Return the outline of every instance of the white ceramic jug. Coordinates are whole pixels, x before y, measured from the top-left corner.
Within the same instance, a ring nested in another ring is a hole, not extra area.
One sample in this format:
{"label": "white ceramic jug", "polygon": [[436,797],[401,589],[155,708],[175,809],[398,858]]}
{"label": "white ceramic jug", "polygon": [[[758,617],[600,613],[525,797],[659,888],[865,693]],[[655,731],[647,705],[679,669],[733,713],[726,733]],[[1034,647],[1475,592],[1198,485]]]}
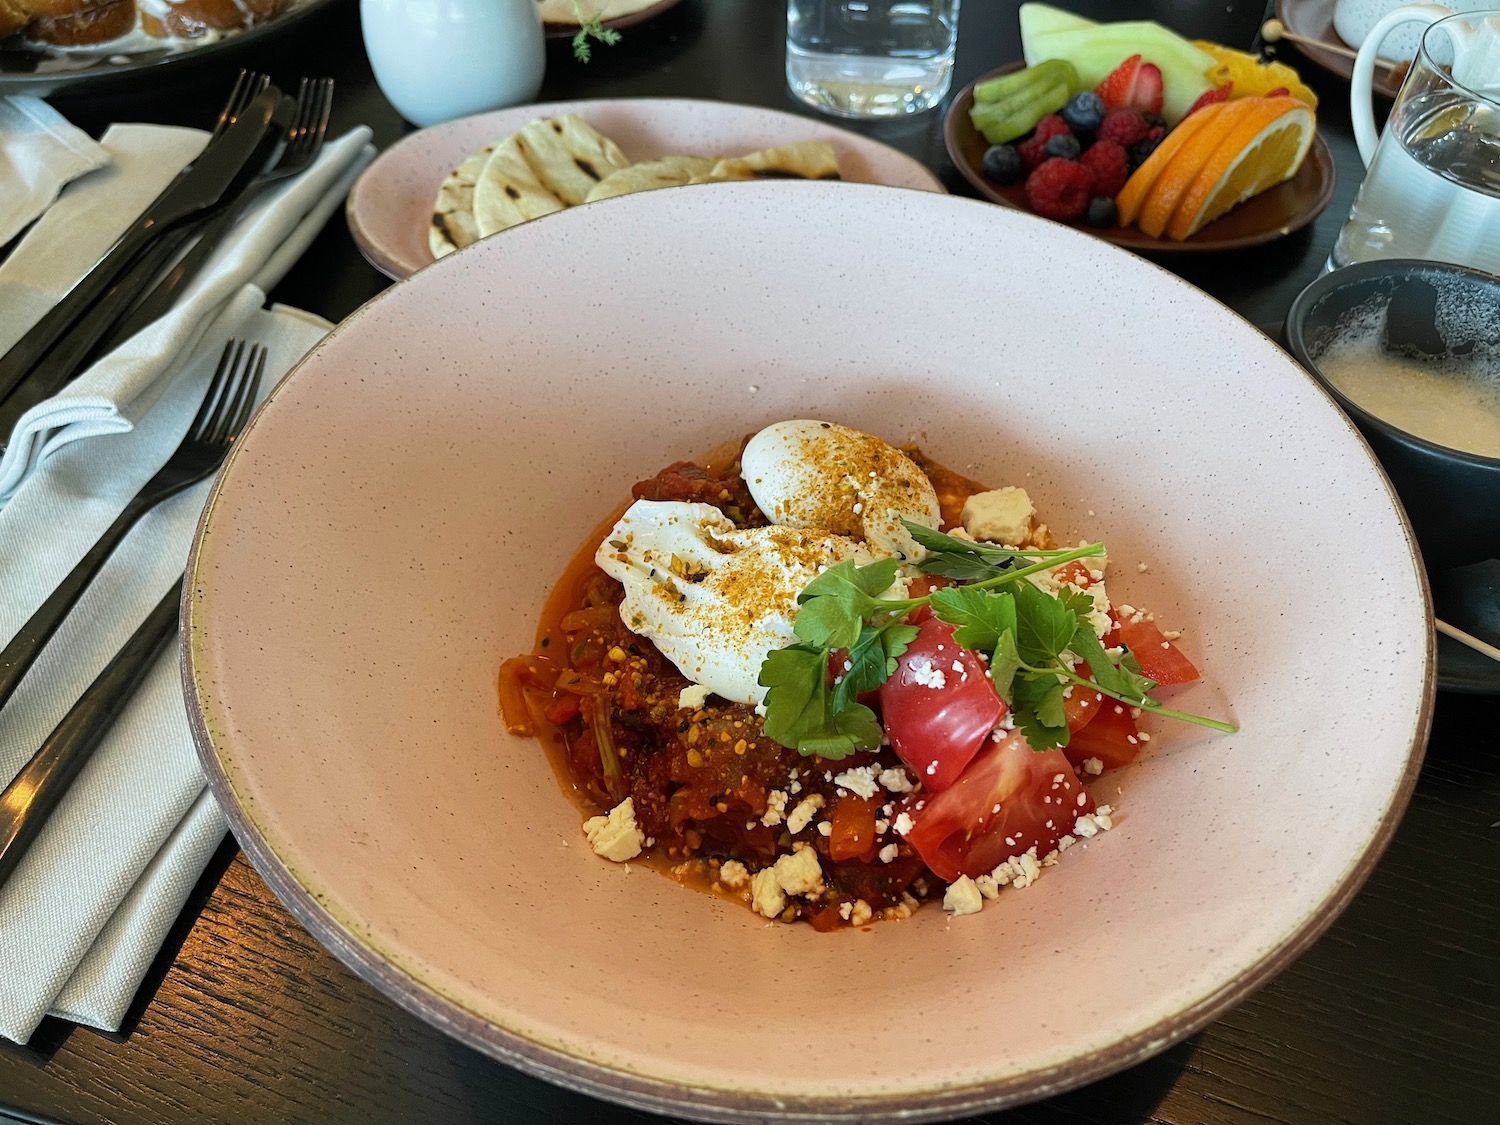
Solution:
{"label": "white ceramic jug", "polygon": [[535,0],[361,0],[361,19],[366,49],[379,87],[404,118],[423,127],[470,114],[533,101],[541,85],[545,64],[545,39]]}

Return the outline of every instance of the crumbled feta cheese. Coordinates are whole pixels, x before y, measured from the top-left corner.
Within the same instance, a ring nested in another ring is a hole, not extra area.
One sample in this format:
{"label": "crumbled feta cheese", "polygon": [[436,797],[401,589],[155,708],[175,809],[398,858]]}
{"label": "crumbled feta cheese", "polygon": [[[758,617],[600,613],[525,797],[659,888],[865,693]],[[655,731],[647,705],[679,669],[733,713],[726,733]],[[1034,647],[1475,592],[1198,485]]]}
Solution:
{"label": "crumbled feta cheese", "polygon": [[853,905],[850,921],[853,926],[862,926],[869,923],[873,914],[871,906],[864,899],[858,899]]}
{"label": "crumbled feta cheese", "polygon": [[984,874],[974,880],[976,887],[984,898],[993,901],[999,897],[999,886],[992,874]]}
{"label": "crumbled feta cheese", "polygon": [[974,880],[964,874],[947,888],[943,901],[943,909],[956,916],[978,913],[983,907],[984,899]]}
{"label": "crumbled feta cheese", "polygon": [[850,919],[854,903],[846,901],[839,904],[839,913],[842,919],[846,921]]}
{"label": "crumbled feta cheese", "polygon": [[817,824],[817,830],[819,834],[825,837],[830,837],[832,832],[832,824],[826,820]]}
{"label": "crumbled feta cheese", "polygon": [[878,857],[882,863],[891,863],[896,859],[899,853],[899,846],[894,843],[886,845],[879,850]]}
{"label": "crumbled feta cheese", "polygon": [[702,708],[711,692],[708,687],[698,684],[690,684],[679,692],[678,708],[696,711]]}
{"label": "crumbled feta cheese", "polygon": [[1082,765],[1085,773],[1095,776],[1102,774],[1104,766],[1101,759],[1097,757],[1089,757],[1084,759]]}
{"label": "crumbled feta cheese", "polygon": [[897,817],[894,823],[894,830],[898,835],[905,836],[912,830],[914,826],[913,822],[907,813],[903,811]]}
{"label": "crumbled feta cheese", "polygon": [[808,845],[799,845],[792,854],[779,857],[773,868],[778,887],[789,895],[814,896],[824,891],[824,882],[816,851]]}
{"label": "crumbled feta cheese", "polygon": [[593,817],[584,822],[583,829],[590,845],[596,854],[616,862],[624,862],[640,854],[644,840],[635,818],[632,798],[628,797],[607,814]]}
{"label": "crumbled feta cheese", "polygon": [[719,882],[725,887],[732,890],[740,889],[748,883],[750,878],[749,873],[745,866],[738,860],[728,860],[721,865],[719,871]]}
{"label": "crumbled feta cheese", "polygon": [[824,798],[819,794],[811,794],[803,799],[786,818],[786,825],[788,832],[794,835],[806,828],[817,811],[823,808],[825,804]]}
{"label": "crumbled feta cheese", "polygon": [[764,826],[772,827],[782,822],[785,816],[785,809],[788,798],[787,792],[779,790],[773,790],[767,794],[767,809],[760,821]]}
{"label": "crumbled feta cheese", "polygon": [[868,799],[877,792],[877,781],[871,767],[865,766],[846,770],[834,777],[834,783],[842,788]]}
{"label": "crumbled feta cheese", "polygon": [[890,792],[898,794],[910,792],[914,786],[902,768],[889,767],[882,770],[879,776],[880,785]]}
{"label": "crumbled feta cheese", "polygon": [[929,658],[918,656],[908,662],[907,670],[913,683],[936,690],[944,688],[946,684],[946,678],[942,670],[935,667]]}
{"label": "crumbled feta cheese", "polygon": [[966,531],[976,539],[1015,546],[1024,543],[1032,533],[1035,511],[1032,501],[1024,489],[1012,486],[974,494],[967,499],[962,510],[961,521]]}
{"label": "crumbled feta cheese", "polygon": [[786,894],[780,886],[774,868],[766,868],[756,873],[751,879],[752,909],[768,918],[777,918],[786,907]]}

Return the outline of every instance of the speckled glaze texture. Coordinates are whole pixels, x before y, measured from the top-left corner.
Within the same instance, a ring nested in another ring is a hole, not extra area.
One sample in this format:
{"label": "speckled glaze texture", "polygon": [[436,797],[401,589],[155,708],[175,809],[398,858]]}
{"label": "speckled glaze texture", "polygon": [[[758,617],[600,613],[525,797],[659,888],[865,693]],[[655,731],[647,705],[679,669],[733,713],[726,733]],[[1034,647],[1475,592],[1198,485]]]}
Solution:
{"label": "speckled glaze texture", "polygon": [[575,112],[616,143],[636,163],[674,154],[735,155],[796,141],[824,140],[834,147],[844,180],[944,193],[942,184],[924,165],[892,147],[813,118],[749,106],[689,99],[638,98],[563,102],[522,106],[469,117],[413,133],[382,153],[357,180],[346,201],[346,219],[353,238],[366,259],[388,276],[401,280],[434,261],[426,240],[435,200],[444,177],[473,152],[539,118]]}
{"label": "speckled glaze texture", "polygon": [[[929,1120],[1027,1100],[1118,1070],[1193,1032],[1270,977],[1324,929],[1362,881],[1403,809],[1426,741],[1432,690],[1430,611],[1408,531],[1369,449],[1315,384],[1256,329],[1172,275],[1088,236],[1027,215],[953,197],[841,183],[706,185],[624,197],[546,217],[462,252],[383,294],[344,323],[277,389],[234,451],[206,511],[190,572],[185,675],[205,767],[246,851],[290,909],[335,953],[403,1005],[470,1044],[544,1078],[622,1102],[712,1120]],[[1114,557],[1113,599],[1153,608],[1206,674],[1171,705],[1238,721],[1236,736],[1153,722],[1150,751],[1094,788],[1120,811],[1114,830],[1073,849],[1035,885],[957,920],[930,906],[909,921],[827,934],[772,923],[650,872],[595,858],[539,746],[507,735],[496,713],[495,668],[529,646],[547,588],[591,527],[657,468],[778,419],[825,416],[924,450],[990,484],[1024,484],[1061,541],[1102,536]]]}

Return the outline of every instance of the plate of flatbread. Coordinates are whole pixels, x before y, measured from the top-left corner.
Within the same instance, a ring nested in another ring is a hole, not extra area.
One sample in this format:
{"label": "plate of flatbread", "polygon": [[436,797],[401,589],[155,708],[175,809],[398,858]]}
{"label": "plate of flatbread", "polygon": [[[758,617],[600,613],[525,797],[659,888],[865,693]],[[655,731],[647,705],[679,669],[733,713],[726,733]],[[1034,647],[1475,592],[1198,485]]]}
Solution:
{"label": "plate of flatbread", "polygon": [[756,107],[698,100],[641,98],[548,103],[493,111],[415,132],[385,151],[362,175],[349,194],[345,212],[352,236],[367,260],[388,276],[399,280],[472,242],[557,211],[629,192],[756,178],[838,179],[935,192],[946,190],[927,167],[890,146],[806,117]]}

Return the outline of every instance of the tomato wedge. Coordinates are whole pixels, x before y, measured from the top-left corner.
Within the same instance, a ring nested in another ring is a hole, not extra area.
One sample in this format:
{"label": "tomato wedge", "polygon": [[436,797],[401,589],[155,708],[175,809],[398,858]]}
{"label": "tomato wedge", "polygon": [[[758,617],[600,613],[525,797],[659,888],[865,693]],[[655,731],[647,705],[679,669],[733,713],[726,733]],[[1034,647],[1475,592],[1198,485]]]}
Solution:
{"label": "tomato wedge", "polygon": [[901,805],[913,825],[904,838],[938,877],[950,883],[961,875],[975,877],[990,871],[1003,862],[1035,845],[1039,859],[1053,850],[1062,836],[1070,834],[1078,815],[1094,812],[1095,804],[1061,750],[1034,752],[1019,731],[998,742],[990,741],[951,787],[941,792],[912,794]]}
{"label": "tomato wedge", "polygon": [[917,635],[897,662],[896,671],[879,687],[883,723],[893,749],[929,791],[938,792],[952,786],[1001,721],[1008,708],[995,692],[978,655],[953,641],[955,627],[930,616],[920,622]]}
{"label": "tomato wedge", "polygon": [[1187,683],[1200,679],[1200,672],[1172,643],[1165,638],[1154,622],[1141,617],[1139,621],[1127,619],[1117,621],[1117,643],[1125,646],[1140,664],[1143,674],[1163,686]]}
{"label": "tomato wedge", "polygon": [[1107,770],[1132,762],[1141,750],[1137,726],[1130,714],[1130,708],[1112,699],[1101,697],[1102,705],[1092,708],[1094,714],[1087,724],[1073,731],[1064,752],[1071,763],[1080,769],[1085,759],[1098,758]]}

